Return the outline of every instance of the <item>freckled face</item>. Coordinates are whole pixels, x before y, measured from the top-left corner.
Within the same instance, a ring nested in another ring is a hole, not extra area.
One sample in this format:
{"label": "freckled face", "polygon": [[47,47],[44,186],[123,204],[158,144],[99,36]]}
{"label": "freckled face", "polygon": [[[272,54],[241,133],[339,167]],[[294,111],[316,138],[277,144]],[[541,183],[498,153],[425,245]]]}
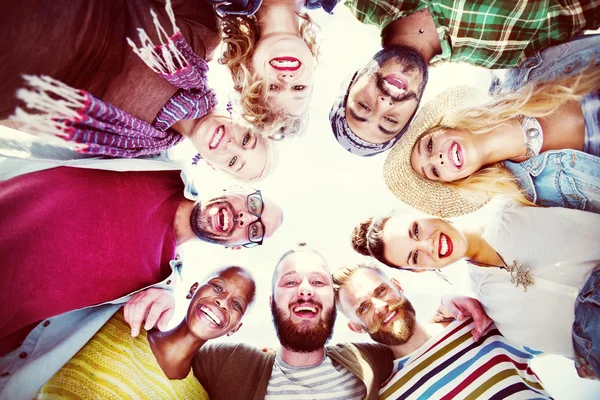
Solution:
{"label": "freckled face", "polygon": [[407,267],[412,269],[421,270],[441,268],[453,263],[463,258],[467,251],[467,240],[463,233],[453,225],[441,219],[435,218],[424,218],[410,221],[402,216],[393,216],[386,223],[383,230],[384,250],[384,255],[387,260],[398,267]]}
{"label": "freckled face", "polygon": [[419,176],[432,181],[451,182],[470,176],[481,168],[485,163],[476,147],[473,133],[465,130],[453,129],[443,129],[438,131],[424,134],[416,142],[411,153],[411,165],[413,169]]}

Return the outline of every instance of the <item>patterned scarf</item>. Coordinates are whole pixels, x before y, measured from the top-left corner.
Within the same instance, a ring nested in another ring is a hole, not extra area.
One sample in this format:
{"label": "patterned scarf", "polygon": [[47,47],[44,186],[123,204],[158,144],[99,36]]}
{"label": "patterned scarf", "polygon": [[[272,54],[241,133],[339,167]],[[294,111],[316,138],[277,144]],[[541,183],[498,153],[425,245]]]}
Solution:
{"label": "patterned scarf", "polygon": [[201,118],[214,108],[217,103],[215,93],[208,87],[206,75],[209,67],[204,60],[195,54],[175,24],[175,18],[169,0],[165,8],[172,23],[174,34],[169,37],[159,23],[156,13],[151,9],[151,13],[161,44],[156,47],[144,30],[139,29],[140,49],[128,37],[127,41],[133,50],[152,70],[180,89],[161,109],[153,124],[149,124],[86,92],[72,88],[47,76],[23,76],[31,90],[22,89],[17,92],[17,97],[25,102],[31,113],[18,108],[12,118],[24,123],[31,128],[36,135],[48,134],[77,143],[74,147],[77,152],[130,158],[150,154],[157,154],[182,141],[184,136],[168,128],[178,121]]}

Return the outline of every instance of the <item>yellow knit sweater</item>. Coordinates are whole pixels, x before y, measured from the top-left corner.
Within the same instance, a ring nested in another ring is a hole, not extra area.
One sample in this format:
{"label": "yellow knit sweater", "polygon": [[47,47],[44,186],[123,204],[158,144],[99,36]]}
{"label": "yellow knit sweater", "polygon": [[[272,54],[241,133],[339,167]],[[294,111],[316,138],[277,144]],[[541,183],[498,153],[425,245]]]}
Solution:
{"label": "yellow knit sweater", "polygon": [[130,327],[125,321],[121,310],[111,318],[93,338],[56,374],[47,382],[38,395],[38,399],[195,399],[208,400],[208,395],[191,371],[184,380],[169,380],[161,370],[151,350],[144,330],[134,339],[130,334]]}

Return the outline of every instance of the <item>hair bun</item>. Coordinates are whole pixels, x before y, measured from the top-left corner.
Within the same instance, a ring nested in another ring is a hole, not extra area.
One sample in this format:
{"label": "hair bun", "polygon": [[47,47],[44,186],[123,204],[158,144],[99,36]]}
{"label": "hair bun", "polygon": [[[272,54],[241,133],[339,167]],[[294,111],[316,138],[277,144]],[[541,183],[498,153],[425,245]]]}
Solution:
{"label": "hair bun", "polygon": [[373,222],[373,218],[372,217],[357,225],[353,230],[351,237],[351,244],[354,250],[363,255],[368,256],[372,256],[368,248],[367,234]]}

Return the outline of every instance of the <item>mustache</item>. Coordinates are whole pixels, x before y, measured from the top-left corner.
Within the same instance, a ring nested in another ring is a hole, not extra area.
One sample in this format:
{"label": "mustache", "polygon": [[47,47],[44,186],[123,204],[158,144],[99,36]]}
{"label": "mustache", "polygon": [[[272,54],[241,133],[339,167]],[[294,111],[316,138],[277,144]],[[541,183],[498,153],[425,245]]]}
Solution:
{"label": "mustache", "polygon": [[383,75],[377,71],[374,75],[375,75],[377,88],[387,97],[391,98],[392,101],[397,102],[403,102],[407,101],[411,99],[418,99],[416,93],[410,89],[406,93],[401,96],[393,96],[387,89],[384,83]]}
{"label": "mustache", "polygon": [[393,303],[388,306],[388,313],[375,319],[372,326],[369,330],[369,333],[374,333],[379,332],[384,324],[384,319],[391,313],[401,311],[406,311],[410,309],[404,306],[408,303],[403,299],[397,301]]}
{"label": "mustache", "polygon": [[300,299],[290,303],[290,308],[292,308],[296,306],[302,306],[313,305],[321,309],[323,309],[322,304],[321,302],[312,300],[306,300]]}

